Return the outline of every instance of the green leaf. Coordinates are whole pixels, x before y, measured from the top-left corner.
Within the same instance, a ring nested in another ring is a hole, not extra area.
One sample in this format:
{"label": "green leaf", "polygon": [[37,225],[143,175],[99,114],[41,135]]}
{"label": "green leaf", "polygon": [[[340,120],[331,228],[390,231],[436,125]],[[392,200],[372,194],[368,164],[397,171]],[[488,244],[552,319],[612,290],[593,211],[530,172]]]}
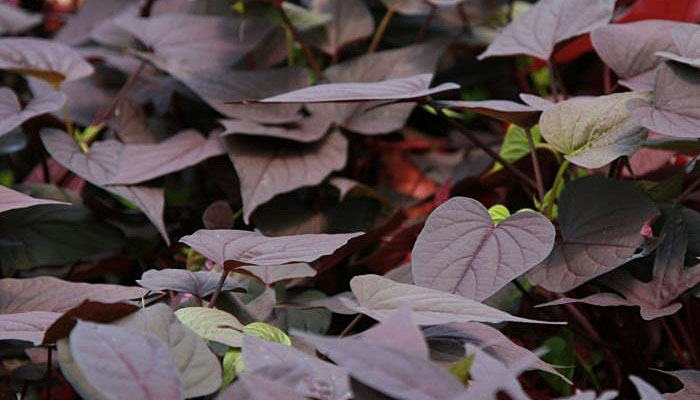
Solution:
{"label": "green leaf", "polygon": [[488,212],[492,219],[495,225],[497,225],[504,220],[511,216],[510,212],[507,207],[502,205],[498,204],[488,208]]}
{"label": "green leaf", "polygon": [[[571,379],[574,372],[573,363],[574,365],[574,357],[573,336],[570,330],[563,330],[561,336],[556,336],[546,339],[542,344],[550,350],[541,358],[545,361],[553,365],[569,367],[562,371],[560,371],[566,378]],[[542,378],[546,381],[548,385],[562,395],[569,395],[572,387],[557,376],[545,373],[541,373]]]}
{"label": "green leaf", "polygon": [[[529,155],[531,151],[526,130],[518,125],[511,124],[506,132],[499,154],[502,158],[510,163],[513,163]],[[533,138],[533,143],[536,147],[542,143],[541,134],[538,126],[536,124],[530,131]],[[498,162],[492,167],[491,173],[501,170],[504,167]]]}
{"label": "green leaf", "polygon": [[254,322],[244,326],[244,332],[261,339],[289,346],[291,346],[291,340],[283,331],[276,327],[262,322]]}
{"label": "green leaf", "polygon": [[204,339],[219,342],[234,347],[240,347],[242,344],[243,333],[244,327],[236,317],[224,311],[212,308],[198,307],[188,307],[177,310],[175,313],[180,321]]}
{"label": "green leaf", "polygon": [[331,20],[331,16],[326,14],[311,11],[305,8],[287,1],[282,3],[282,7],[288,16],[293,25],[299,30],[304,31],[323,26]]}
{"label": "green leaf", "polygon": [[243,358],[241,349],[237,348],[230,348],[225,354],[222,363],[222,389],[228,386],[244,369]]}
{"label": "green leaf", "polygon": [[0,215],[0,268],[5,271],[11,269],[27,269],[35,267],[66,264],[79,261],[89,256],[118,253],[124,245],[124,238],[119,230],[95,218],[89,210],[82,206],[45,205],[34,207],[7,211]]}
{"label": "green leaf", "polygon": [[[332,315],[331,311],[321,308],[315,308],[311,309],[279,309],[277,315],[281,328],[287,331],[291,329],[296,329],[312,333],[323,334],[327,332],[330,327]],[[325,294],[317,290],[308,290],[290,300],[291,302],[303,304],[313,301],[328,298]]]}
{"label": "green leaf", "polygon": [[449,373],[451,374],[461,382],[465,385],[469,383],[470,375],[470,370],[474,360],[475,356],[474,354],[471,354],[455,362],[449,369]]}

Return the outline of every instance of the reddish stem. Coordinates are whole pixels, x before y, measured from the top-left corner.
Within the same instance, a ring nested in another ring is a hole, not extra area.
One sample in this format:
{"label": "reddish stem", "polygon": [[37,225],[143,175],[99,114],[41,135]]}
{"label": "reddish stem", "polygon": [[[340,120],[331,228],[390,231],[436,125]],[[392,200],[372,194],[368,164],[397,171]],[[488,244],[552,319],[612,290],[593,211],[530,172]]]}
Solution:
{"label": "reddish stem", "polygon": [[671,342],[672,347],[678,361],[681,366],[685,369],[691,369],[690,363],[687,359],[674,334],[668,325],[665,318],[661,318],[661,323],[663,328]]}

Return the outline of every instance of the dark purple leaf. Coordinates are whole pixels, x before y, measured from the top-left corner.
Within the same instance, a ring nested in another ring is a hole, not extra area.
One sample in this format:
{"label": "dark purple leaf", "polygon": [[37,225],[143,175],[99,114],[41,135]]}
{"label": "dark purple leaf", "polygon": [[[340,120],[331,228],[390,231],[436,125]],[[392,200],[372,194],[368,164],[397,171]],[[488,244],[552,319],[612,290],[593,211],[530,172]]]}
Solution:
{"label": "dark purple leaf", "polygon": [[380,345],[405,353],[410,354],[421,359],[429,360],[429,350],[422,332],[413,321],[411,308],[406,304],[399,309],[396,313],[369,329],[363,332],[358,336],[369,343]]}
{"label": "dark purple leaf", "polygon": [[353,377],[362,383],[393,397],[409,400],[448,399],[454,398],[464,390],[464,386],[453,377],[434,364],[427,360],[381,345],[355,338],[338,339],[313,335],[305,333],[295,333],[295,335],[314,346],[317,350],[330,358],[337,364],[347,369]]}
{"label": "dark purple leaf", "polygon": [[556,104],[542,113],[539,125],[543,138],[557,150],[563,153],[568,160],[577,165],[587,168],[599,168],[624,155],[631,155],[643,145],[648,133],[635,119],[631,118],[626,107],[626,102],[647,98],[647,94],[636,92],[627,92],[592,98],[575,98]]}
{"label": "dark purple leaf", "polygon": [[559,201],[559,218],[561,235],[548,259],[530,271],[529,276],[534,283],[554,292],[566,292],[594,278],[618,267],[633,258],[637,249],[644,243],[644,237],[639,233],[646,221],[659,213],[653,202],[626,183],[594,176],[578,179],[566,185]]}
{"label": "dark purple leaf", "polygon": [[226,117],[262,123],[287,123],[301,119],[301,104],[273,105],[255,105],[231,104],[230,101],[240,101],[267,97],[293,90],[307,85],[309,78],[307,70],[298,68],[270,69],[266,70],[252,71],[230,70],[221,68],[208,70],[187,70],[170,72],[213,108]]}
{"label": "dark purple leaf", "polygon": [[626,79],[621,83],[635,90],[650,90],[653,86],[653,77],[655,68],[664,61],[655,55],[655,51],[672,51],[676,49],[671,36],[672,29],[680,23],[671,21],[653,20],[647,20],[632,23],[608,25],[594,30],[591,34],[592,43],[597,53],[608,66],[621,78]]}
{"label": "dark purple leaf", "polygon": [[[242,351],[246,373],[253,373],[284,382],[297,393],[302,395],[333,400],[342,400],[350,398],[352,394],[347,371],[343,368],[318,359],[311,355],[291,347],[245,335],[243,339]],[[274,367],[280,367],[273,376]],[[302,376],[298,376],[300,368]]]}
{"label": "dark purple leaf", "polygon": [[88,381],[99,393],[108,398],[157,399],[183,399],[184,395],[179,373],[165,343],[154,336],[132,329],[79,321],[69,337],[70,351],[73,359]]}
{"label": "dark purple leaf", "polygon": [[11,89],[4,87],[0,87],[0,136],[1,136],[13,130],[19,126],[24,122],[36,116],[57,111],[62,107],[66,100],[66,96],[59,92],[50,92],[43,96],[37,97],[33,99],[24,107],[22,107],[15,93]]}
{"label": "dark purple leaf", "polygon": [[434,75],[430,74],[421,74],[403,78],[399,78],[367,83],[359,82],[321,84],[266,98],[249,102],[254,103],[320,103],[376,101],[380,100],[389,101],[403,101],[418,100],[434,94],[450,90],[459,89],[459,85],[452,83],[445,83],[433,88],[428,88]]}
{"label": "dark purple leaf", "polygon": [[651,130],[660,133],[676,137],[700,138],[700,112],[695,105],[700,98],[700,71],[693,67],[671,62],[666,62],[657,69],[655,79],[653,100],[649,101],[642,99],[636,99],[628,101],[627,106],[633,119],[638,123]]}
{"label": "dark purple leaf", "polygon": [[374,31],[374,21],[372,15],[363,0],[316,0],[312,3],[311,10],[318,13],[327,14],[331,16],[331,20],[327,23],[322,34],[318,39],[316,46],[326,53],[333,56],[337,56],[344,46],[371,36]]}
{"label": "dark purple leaf", "polygon": [[111,19],[126,10],[137,4],[139,1],[131,0],[114,1],[108,0],[86,0],[80,7],[77,13],[69,18],[59,31],[55,37],[56,41],[72,46],[76,46],[84,43],[91,39],[93,33],[102,29],[106,25],[112,25]]}
{"label": "dark purple leaf", "polygon": [[362,235],[362,233],[340,234],[315,234],[272,237],[266,237],[259,233],[239,230],[200,230],[191,235],[183,237],[179,240],[223,267],[228,262],[257,265],[273,266],[295,262],[312,262],[324,255],[330,254],[347,243],[352,238]]}
{"label": "dark purple leaf", "polygon": [[549,323],[544,321],[537,321],[517,317],[467,298],[438,290],[407,284],[399,283],[377,275],[361,275],[353,278],[350,282],[352,291],[356,298],[356,303],[345,298],[340,299],[346,306],[380,321],[387,319],[401,308],[406,303],[410,303],[414,321],[419,325],[432,325],[459,322],[481,322],[496,323],[506,321],[536,323]]}
{"label": "dark purple leaf", "polygon": [[52,200],[40,199],[34,198],[13,190],[4,186],[0,185],[0,213],[10,210],[49,204],[62,204],[69,205],[69,203],[60,202]]}
{"label": "dark purple leaf", "polygon": [[117,285],[77,283],[64,281],[53,277],[44,276],[34,278],[14,279],[8,278],[0,280],[0,313],[5,314],[19,313],[35,311],[48,311],[62,313],[72,309],[87,300],[108,303],[140,298],[146,295],[147,290],[139,287],[130,287]]}
{"label": "dark purple leaf", "polygon": [[44,129],[41,136],[47,150],[55,160],[87,181],[112,193],[125,198],[136,204],[156,227],[166,242],[170,242],[162,217],[164,206],[164,189],[145,186],[113,186],[107,184],[117,173],[119,166],[119,154],[123,151],[124,145],[114,140],[107,140],[93,143],[88,153],[84,153],[72,139],[69,135],[62,131],[51,129]]}
{"label": "dark purple leaf", "polygon": [[235,223],[235,217],[232,209],[228,202],[223,200],[221,200],[213,203],[208,206],[203,214],[202,219],[203,224],[206,229],[232,229]]}
{"label": "dark purple leaf", "polygon": [[141,105],[131,100],[127,99],[121,102],[119,106],[115,112],[116,116],[110,123],[110,127],[114,129],[116,134],[123,143],[130,144],[152,144],[156,143],[156,138],[149,123],[149,120]]}
{"label": "dark purple leaf", "polygon": [[476,322],[429,326],[422,330],[434,356],[438,356],[449,361],[457,361],[466,355],[464,345],[468,343],[487,352],[509,367],[515,366],[521,360],[529,358],[534,361],[528,369],[536,369],[553,374],[568,382],[567,378],[554,369],[551,365],[541,360],[531,351],[516,344],[498,330],[488,325]]}
{"label": "dark purple leaf", "polygon": [[41,78],[55,85],[65,82],[76,80],[91,75],[94,71],[93,67],[78,53],[68,46],[49,40],[29,38],[6,38],[0,40],[0,69],[8,70]]}
{"label": "dark purple leaf", "polygon": [[[219,281],[221,277],[221,273],[212,271],[198,271],[194,272],[180,269],[164,269],[162,270],[151,270],[144,272],[140,280],[136,280],[139,285],[151,291],[161,291],[170,290],[181,293],[189,293],[201,298],[212,294],[216,289]],[[222,287],[222,291],[229,291],[243,288],[239,284],[231,279],[227,279]]]}
{"label": "dark purple leaf", "polygon": [[205,138],[199,132],[192,130],[185,130],[157,144],[129,144],[123,146],[118,158],[118,168],[116,174],[108,180],[110,185],[131,185],[147,181],[195,165],[208,158],[226,153],[219,134],[214,133]]}
{"label": "dark purple leaf", "polygon": [[206,343],[192,331],[181,323],[170,308],[166,305],[161,303],[140,310],[136,313],[118,321],[115,325],[133,329],[140,332],[151,334],[161,340],[167,347],[176,367],[180,371],[182,384],[185,398],[199,397],[210,394],[219,389],[221,382],[221,369],[218,358],[210,351]]}
{"label": "dark purple leaf", "polygon": [[160,68],[168,72],[189,68],[200,70],[213,67],[227,67],[238,61],[264,38],[273,26],[266,20],[184,14],[168,14],[146,18],[128,15],[123,15],[115,19],[114,23],[136,37],[154,52],[145,56]]}
{"label": "dark purple leaf", "polygon": [[435,102],[436,106],[447,108],[461,110],[467,110],[503,121],[513,123],[520,126],[526,127],[530,127],[537,124],[542,110],[532,106],[504,100],[488,100],[484,101],[439,101]]}
{"label": "dark purple leaf", "polygon": [[38,25],[42,22],[42,14],[30,13],[19,7],[3,2],[4,3],[0,3],[0,35],[9,34],[16,34],[24,32]]}
{"label": "dark purple leaf", "polygon": [[226,128],[222,135],[243,135],[264,136],[308,143],[320,140],[327,132],[331,125],[332,121],[331,116],[320,114],[316,114],[287,124],[283,126],[277,125],[263,125],[255,122],[243,120],[218,120]]}
{"label": "dark purple leaf", "polygon": [[340,131],[335,130],[318,142],[310,144],[289,143],[269,141],[265,142],[257,138],[227,138],[227,144],[230,158],[234,165],[240,181],[243,204],[243,220],[248,223],[253,212],[258,206],[267,202],[277,195],[307,186],[313,186],[319,184],[332,172],[343,168],[346,163],[348,141]]}
{"label": "dark purple leaf", "polygon": [[271,265],[254,265],[244,266],[240,268],[247,271],[257,277],[268,286],[270,286],[276,282],[284,280],[311,277],[316,276],[316,271],[307,264],[303,263],[293,263],[295,264]]}
{"label": "dark purple leaf", "polygon": [[519,55],[528,55],[544,60],[549,60],[555,45],[565,40],[588,32],[596,28],[607,24],[612,18],[616,0],[590,0],[586,1],[566,0],[541,0],[532,6],[527,12],[510,23],[491,44],[485,52],[480,55],[479,59],[496,56]]}
{"label": "dark purple leaf", "polygon": [[700,371],[696,370],[660,371],[662,370],[656,370],[658,371],[676,378],[684,385],[683,389],[672,393],[668,393],[664,395],[664,400],[697,400],[700,396]]}
{"label": "dark purple leaf", "polygon": [[555,228],[543,214],[527,211],[519,212],[497,224],[493,221],[486,208],[473,198],[455,197],[442,204],[430,214],[413,248],[412,269],[413,280],[418,285],[457,294],[478,301],[485,300],[510,282],[544,260],[552,250],[555,238]]}

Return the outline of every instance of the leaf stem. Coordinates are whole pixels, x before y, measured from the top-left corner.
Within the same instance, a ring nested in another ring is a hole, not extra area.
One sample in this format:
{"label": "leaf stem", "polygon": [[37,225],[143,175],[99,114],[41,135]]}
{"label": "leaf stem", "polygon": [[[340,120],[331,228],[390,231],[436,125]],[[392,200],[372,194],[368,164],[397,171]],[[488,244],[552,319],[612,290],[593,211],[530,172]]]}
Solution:
{"label": "leaf stem", "polygon": [[375,52],[385,32],[392,17],[396,11],[397,3],[388,8],[385,14],[376,30],[369,48],[367,53],[371,53]]}
{"label": "leaf stem", "polygon": [[145,68],[146,64],[146,60],[142,60],[137,69],[132,72],[109,106],[105,108],[98,113],[90,124],[90,126],[97,126],[103,124],[115,111],[126,96],[128,92],[134,85]]}
{"label": "leaf stem", "polygon": [[313,54],[307,44],[304,40],[301,35],[293,24],[289,17],[284,9],[281,4],[275,3],[276,7],[284,23],[288,29],[291,33],[295,41],[299,43],[306,58],[309,65],[317,76],[321,74],[321,70]]}
{"label": "leaf stem", "polygon": [[225,268],[221,275],[220,279],[210,301],[208,305],[208,308],[213,308],[222,290],[224,284],[226,280],[230,270]]}
{"label": "leaf stem", "polygon": [[437,10],[437,6],[433,4],[429,4],[431,8],[429,13],[426,17],[424,23],[423,23],[419,32],[416,37],[415,42],[417,43],[421,42],[430,25],[436,14]]}
{"label": "leaf stem", "polygon": [[544,210],[544,215],[551,219],[553,207],[556,200],[556,198],[559,187],[563,181],[564,175],[570,164],[570,162],[565,159],[560,166],[551,189],[550,195],[550,199]]}
{"label": "leaf stem", "polygon": [[531,158],[533,166],[539,199],[541,204],[544,202],[545,193],[544,188],[543,182],[537,151],[532,134],[530,129],[525,129],[531,154]]}
{"label": "leaf stem", "polygon": [[342,338],[347,335],[358,322],[362,319],[363,315],[364,314],[358,314],[343,330],[340,334],[338,338]]}
{"label": "leaf stem", "polygon": [[694,363],[696,368],[700,367],[700,358],[697,353],[697,348],[689,333],[680,317],[678,313],[674,313],[671,317],[676,327],[679,331],[685,343],[688,347],[689,352]]}
{"label": "leaf stem", "polygon": [[691,369],[690,364],[685,355],[678,341],[673,332],[668,325],[665,317],[660,318],[662,326],[668,337],[670,341],[677,360],[681,366],[685,369]]}
{"label": "leaf stem", "polygon": [[441,107],[433,104],[433,106],[437,111],[439,115],[449,123],[460,131],[460,132],[477,146],[483,150],[493,159],[503,165],[503,167],[534,189],[537,189],[537,183],[515,166],[504,159],[497,153],[470,131],[461,124],[448,116]]}

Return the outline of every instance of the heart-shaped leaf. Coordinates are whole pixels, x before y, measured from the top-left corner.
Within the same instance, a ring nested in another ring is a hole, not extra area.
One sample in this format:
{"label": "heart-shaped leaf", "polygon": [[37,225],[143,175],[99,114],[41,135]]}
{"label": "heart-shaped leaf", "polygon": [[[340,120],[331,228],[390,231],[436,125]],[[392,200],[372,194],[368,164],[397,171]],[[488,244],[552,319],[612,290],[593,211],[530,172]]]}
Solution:
{"label": "heart-shaped leaf", "polygon": [[358,337],[363,339],[370,343],[389,347],[401,352],[411,354],[421,359],[429,360],[429,350],[423,334],[419,327],[414,322],[412,316],[412,311],[408,305],[403,305],[396,313],[369,329],[361,333]]}
{"label": "heart-shaped leaf", "polygon": [[291,387],[279,381],[282,379],[277,376],[283,371],[294,371],[296,380],[303,379],[298,368],[290,367],[274,371],[273,377],[269,377],[259,373],[245,373],[241,375],[237,382],[216,398],[219,400],[276,400],[282,398],[293,400],[304,400],[308,398],[294,392],[290,392]]}
{"label": "heart-shaped leaf", "polygon": [[62,204],[69,205],[69,203],[65,203],[52,200],[40,199],[34,198],[1,185],[0,186],[0,213],[15,209],[20,209],[39,205],[54,204]]}
{"label": "heart-shaped leaf", "polygon": [[643,145],[648,132],[631,117],[625,105],[628,100],[648,98],[646,94],[637,92],[629,92],[591,98],[575,98],[559,103],[543,112],[539,125],[543,138],[556,149],[565,155],[568,160],[577,165],[587,168],[599,168],[621,156],[632,154]]}
{"label": "heart-shaped leaf", "polygon": [[329,22],[325,24],[325,28],[322,34],[314,42],[317,47],[326,53],[336,58],[343,47],[351,43],[371,36],[374,31],[374,21],[372,15],[363,0],[314,0],[311,7],[312,11],[323,14],[330,15],[331,18]]}
{"label": "heart-shaped leaf", "polygon": [[561,235],[549,257],[541,264],[530,271],[529,276],[533,282],[549,290],[557,292],[566,292],[602,274],[610,271],[629,261],[644,242],[644,237],[640,234],[643,224],[659,212],[654,203],[630,185],[626,183],[597,176],[591,176],[578,179],[566,185],[561,195],[559,203],[559,218]]}
{"label": "heart-shaped leaf", "polygon": [[26,121],[36,116],[57,111],[62,107],[66,100],[66,96],[59,92],[50,92],[42,96],[34,98],[23,109],[15,93],[11,89],[4,87],[0,87],[0,136],[6,134],[19,126]]}
{"label": "heart-shaped leaf", "polygon": [[676,137],[700,138],[700,112],[695,106],[700,98],[700,71],[690,66],[671,62],[666,62],[657,69],[655,78],[653,99],[649,101],[642,99],[635,99],[628,102],[627,107],[633,119],[641,125],[655,132]]}
{"label": "heart-shaped leaf", "polygon": [[[201,298],[212,294],[216,289],[221,277],[221,273],[212,271],[198,271],[194,272],[180,269],[165,269],[161,270],[151,270],[144,272],[141,279],[136,282],[143,287],[152,291],[159,291],[170,290],[181,293],[189,293]],[[222,291],[229,291],[242,288],[239,284],[231,279],[227,279],[222,286]]]}
{"label": "heart-shaped leaf", "polygon": [[531,7],[527,12],[510,23],[481,55],[479,59],[496,56],[514,55],[525,54],[544,60],[549,60],[555,45],[560,42],[607,24],[612,18],[615,5],[615,0],[591,0],[587,1],[569,0],[541,0]]}
{"label": "heart-shaped leaf", "polygon": [[175,314],[182,323],[204,339],[210,340],[225,344],[234,347],[241,347],[243,336],[243,330],[244,326],[233,315],[218,309],[202,307],[187,307],[176,310]]}
{"label": "heart-shaped leaf", "polygon": [[336,250],[346,244],[352,238],[363,234],[362,233],[340,234],[313,234],[286,236],[268,237],[256,232],[237,230],[200,230],[179,240],[223,267],[229,262],[246,265],[247,264],[269,266],[277,266],[294,262],[312,262],[324,255],[332,254]]}
{"label": "heart-shaped leaf", "polygon": [[19,73],[35,76],[46,80],[55,85],[65,82],[76,80],[91,75],[94,71],[93,67],[77,52],[68,46],[48,40],[29,38],[5,38],[0,40],[0,69],[10,70]]}
{"label": "heart-shaped leaf", "polygon": [[597,53],[608,66],[621,78],[626,79],[620,83],[635,90],[652,90],[654,79],[653,75],[655,68],[664,61],[655,55],[655,51],[672,51],[676,49],[671,36],[672,28],[680,23],[670,21],[654,20],[647,20],[632,23],[608,25],[594,30],[591,34],[592,43]]}
{"label": "heart-shaped leaf", "polygon": [[410,304],[415,323],[419,325],[429,325],[462,322],[480,322],[495,323],[504,321],[538,323],[547,323],[549,322],[531,320],[513,316],[509,314],[464,297],[441,291],[408,284],[398,283],[378,275],[361,275],[353,278],[350,283],[352,291],[356,298],[356,305],[344,298],[340,299],[346,306],[380,321],[390,317],[406,303]]}
{"label": "heart-shaped leaf", "polygon": [[141,310],[115,323],[119,326],[150,334],[161,340],[166,345],[175,365],[180,372],[185,398],[205,396],[218,390],[221,384],[221,369],[217,357],[211,352],[206,344],[196,334],[181,323],[167,305],[161,303]]}
{"label": "heart-shaped leaf", "polygon": [[[656,55],[696,67],[700,67],[700,31],[695,24],[675,24],[672,31],[672,38],[676,48],[666,51],[662,51],[656,52]],[[677,53],[672,52],[677,49]]]}
{"label": "heart-shaped leaf", "polygon": [[289,279],[295,279],[299,278],[312,277],[316,275],[316,271],[307,264],[305,263],[295,263],[293,264],[288,264],[271,266],[267,265],[263,266],[255,265],[244,266],[240,268],[249,272],[257,277],[267,285],[270,286],[276,282]]}
{"label": "heart-shaped leaf", "polygon": [[309,144],[275,141],[264,142],[257,138],[227,138],[227,144],[230,157],[240,178],[243,203],[243,219],[247,224],[253,211],[259,206],[267,202],[277,195],[303,187],[316,185],[320,183],[332,172],[343,168],[346,164],[348,141],[340,131],[335,130],[318,142]]}
{"label": "heart-shaped leaf", "polygon": [[164,399],[183,399],[184,395],[179,373],[165,344],[154,336],[126,328],[80,321],[69,336],[69,344],[72,357],[89,383],[101,394],[107,398]]}
{"label": "heart-shaped leaf", "polygon": [[555,237],[555,229],[546,217],[538,213],[527,211],[517,213],[497,224],[493,221],[486,208],[473,198],[455,197],[442,204],[430,214],[413,248],[412,271],[414,282],[418,285],[457,294],[478,301],[484,300],[546,258],[553,248]]}

